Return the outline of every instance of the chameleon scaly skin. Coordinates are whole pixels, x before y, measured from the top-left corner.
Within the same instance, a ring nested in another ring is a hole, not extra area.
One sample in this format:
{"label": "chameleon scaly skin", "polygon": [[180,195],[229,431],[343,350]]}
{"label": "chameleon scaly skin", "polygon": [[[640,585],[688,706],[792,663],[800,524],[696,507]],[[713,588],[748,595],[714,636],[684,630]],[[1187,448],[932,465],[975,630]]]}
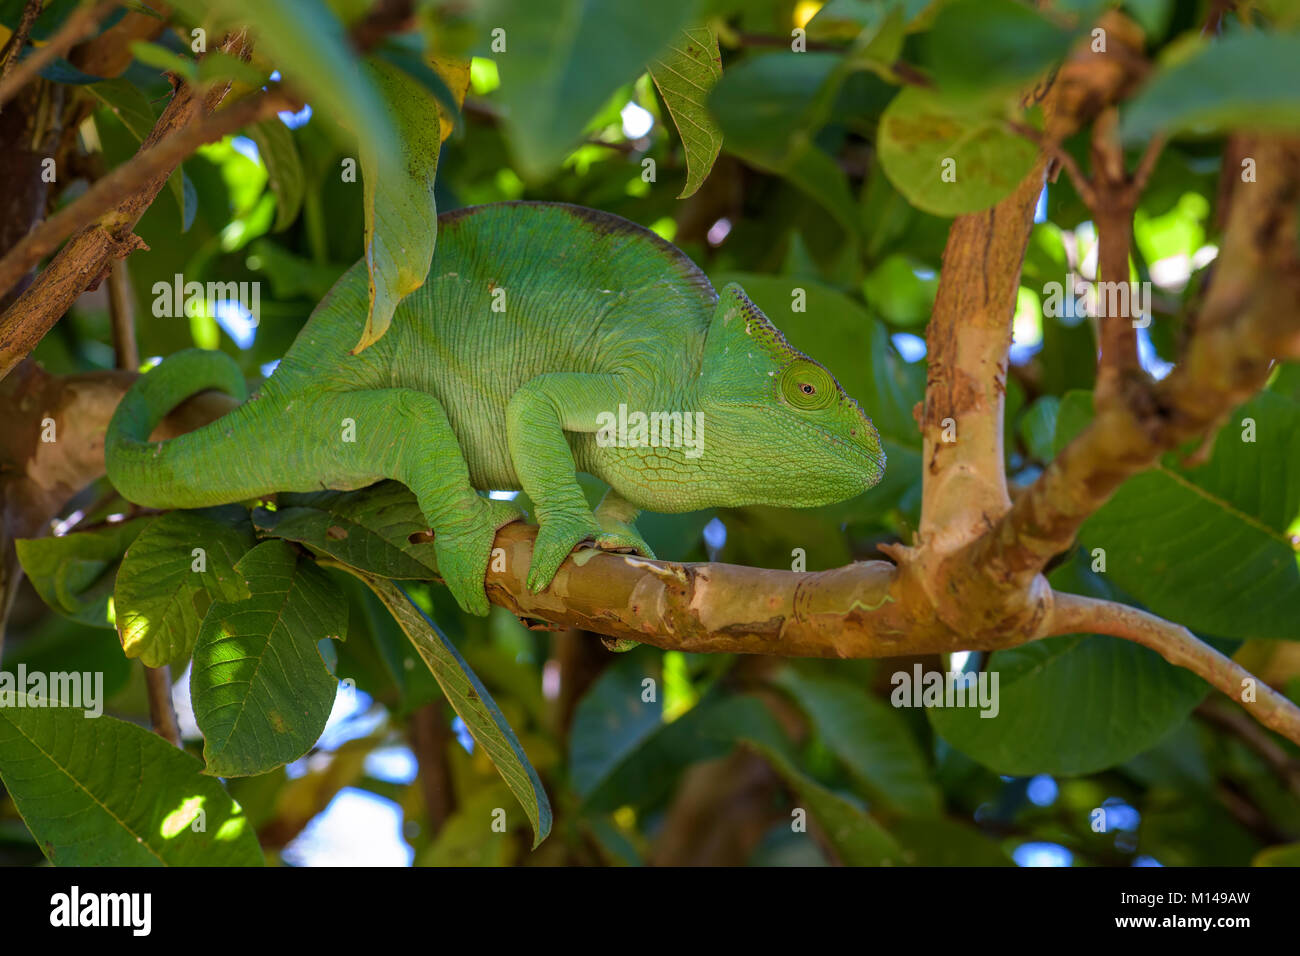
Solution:
{"label": "chameleon scaly skin", "polygon": [[[487,614],[484,579],[496,530],[522,515],[513,503],[482,497],[477,490],[523,488],[535,503],[539,528],[527,585],[535,592],[548,587],[564,558],[580,543],[654,557],[633,524],[639,510],[679,512],[715,506],[816,506],[851,498],[880,481],[885,463],[877,431],[826,369],[795,349],[734,283],[717,295],[702,272],[672,244],[617,216],[569,205],[520,202],[473,207],[440,216],[437,248],[426,284],[403,301],[386,336],[359,355],[350,354],[368,314],[368,285],[364,260],[344,274],[314,312],[261,392],[216,423],[157,444],[146,438],[169,410],[194,392],[215,387],[242,399],[246,389],[234,361],[220,352],[183,350],[141,378],[122,401],[109,426],[105,447],[109,479],[128,500],[150,507],[202,508],[281,492],[360,488],[386,478],[410,487],[434,533],[438,568],[463,610]],[[686,441],[653,447],[600,440],[622,405],[628,421],[637,413],[695,413],[698,453]],[[593,514],[575,479],[579,469],[602,479],[611,489]]]}

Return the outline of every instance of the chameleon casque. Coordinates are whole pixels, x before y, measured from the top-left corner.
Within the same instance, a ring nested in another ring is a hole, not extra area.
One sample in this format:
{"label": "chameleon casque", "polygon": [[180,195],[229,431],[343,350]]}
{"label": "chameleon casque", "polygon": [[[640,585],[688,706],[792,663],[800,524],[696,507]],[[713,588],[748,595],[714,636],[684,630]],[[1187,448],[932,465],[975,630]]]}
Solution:
{"label": "chameleon casque", "polygon": [[[484,582],[496,530],[523,515],[513,502],[488,498],[477,491],[521,488],[532,498],[539,527],[527,585],[535,592],[548,587],[562,562],[581,543],[654,557],[633,524],[640,509],[668,512],[754,504],[807,507],[846,500],[877,483],[886,460],[874,425],[825,368],[794,348],[735,283],[716,293],[702,271],[678,249],[649,231],[612,214],[564,204],[513,202],[473,207],[441,215],[432,267],[424,285],[401,303],[385,336],[360,354],[350,354],[366,322],[369,298],[365,260],[346,271],[316,309],[260,393],[214,423],[166,442],[147,440],[165,413],[195,392],[214,387],[243,400],[247,389],[235,361],[223,353],[193,349],[177,353],[138,380],[117,408],[106,437],[107,476],[126,499],[151,508],[194,508],[242,501],[281,492],[358,488],[393,478],[413,491],[433,533],[438,569],[464,611],[488,613]],[[700,424],[700,448],[625,446],[597,441],[597,428],[622,406],[644,412],[694,412]],[[611,487],[593,514],[575,478],[587,471]],[[345,440],[345,419],[353,422],[353,440]]]}

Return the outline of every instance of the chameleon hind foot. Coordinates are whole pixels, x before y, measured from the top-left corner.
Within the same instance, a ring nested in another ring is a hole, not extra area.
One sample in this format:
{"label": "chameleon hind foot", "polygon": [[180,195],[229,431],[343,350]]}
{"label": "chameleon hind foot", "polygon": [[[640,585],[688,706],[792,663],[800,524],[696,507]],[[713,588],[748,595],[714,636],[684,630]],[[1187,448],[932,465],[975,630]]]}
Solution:
{"label": "chameleon hind foot", "polygon": [[435,530],[434,543],[439,573],[458,604],[465,612],[479,616],[488,615],[490,608],[485,589],[485,579],[496,534],[501,527],[524,517],[522,510],[511,501],[479,498],[481,503],[467,519],[453,526]]}

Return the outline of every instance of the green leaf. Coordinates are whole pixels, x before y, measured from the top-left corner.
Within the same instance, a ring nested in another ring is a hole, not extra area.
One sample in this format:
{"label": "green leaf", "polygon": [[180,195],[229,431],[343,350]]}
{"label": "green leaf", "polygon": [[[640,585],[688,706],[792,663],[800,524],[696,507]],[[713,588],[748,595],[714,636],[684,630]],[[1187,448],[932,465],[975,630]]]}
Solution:
{"label": "green leaf", "polygon": [[863,298],[888,321],[897,325],[925,325],[933,311],[938,282],[936,277],[922,278],[916,274],[920,267],[905,255],[894,254],[879,262],[862,283]]}
{"label": "green leaf", "polygon": [[357,569],[383,577],[411,580],[428,580],[437,575],[435,549],[431,539],[412,544],[410,537],[429,530],[412,492],[397,482],[384,482],[358,492],[328,491],[280,496],[280,506],[274,511],[259,509],[253,513],[254,523],[260,531],[301,543]]}
{"label": "green leaf", "polygon": [[742,61],[719,80],[709,97],[709,107],[719,123],[728,150],[756,165],[772,169],[785,168],[797,147],[807,143],[813,130],[818,126],[842,59],[834,54],[815,52],[802,54],[782,52],[759,55]]}
{"label": "green leaf", "polygon": [[569,751],[570,782],[580,798],[590,795],[632,754],[663,726],[663,709],[658,693],[645,700],[642,681],[648,678],[658,684],[663,681],[658,664],[645,654],[624,654],[603,673],[582,698],[575,712],[570,734]]}
{"label": "green leaf", "polygon": [[174,511],[154,519],[128,548],[117,576],[114,593],[116,623],[126,657],[139,657],[147,666],[182,665],[189,659],[201,624],[213,601],[236,601],[250,596],[243,579],[234,565],[256,543],[245,510],[235,506],[194,511]]}
{"label": "green leaf", "polygon": [[260,122],[249,127],[247,132],[257,145],[262,159],[268,170],[268,184],[277,199],[277,216],[274,231],[282,231],[290,226],[297,217],[305,196],[305,178],[302,163],[290,130],[277,118]]}
{"label": "green leaf", "polygon": [[441,140],[437,100],[409,75],[387,63],[372,59],[367,65],[399,132],[400,168],[385,170],[389,159],[363,141],[361,151],[364,185],[366,261],[369,279],[369,311],[363,335],[353,350],[358,353],[383,337],[401,300],[422,286],[429,271],[436,242],[437,218],[434,187]]}
{"label": "green leaf", "polygon": [[[758,741],[776,749],[789,744],[771,712],[757,697],[745,696],[706,699],[670,723],[660,723],[653,733],[643,735],[634,750],[615,743],[619,757],[601,768],[603,775],[598,780],[587,774],[583,807],[593,811],[613,811],[626,804],[642,810],[657,805],[672,791],[681,770],[693,762],[711,759],[731,753],[741,737]],[[584,748],[584,763],[590,764],[595,756],[602,725],[609,715],[605,707],[590,706],[582,710],[576,714],[571,741],[588,740],[592,743]],[[625,716],[639,701],[641,689],[639,682],[635,687],[626,684],[620,693],[636,697],[623,705]],[[604,694],[606,706],[616,694],[607,690]],[[586,726],[579,731],[579,717]],[[615,736],[625,737],[621,729]]]}
{"label": "green leaf", "polygon": [[[1169,664],[1155,652],[1134,643],[1107,636],[1075,635],[1050,638],[992,654],[984,669],[990,680],[996,675],[996,716],[982,718],[979,707],[926,708],[932,728],[953,746],[995,772],[1010,775],[1090,773],[1116,765],[1156,745],[1184,721],[1209,688],[1202,679],[1188,671]],[[1054,589],[1123,601],[1125,597],[1107,586],[1104,578],[1094,577],[1078,558],[1057,569],[1049,578]]]}
{"label": "green leaf", "polygon": [[708,26],[683,30],[659,59],[653,60],[649,66],[649,72],[665,103],[682,140],[687,166],[687,180],[678,198],[686,198],[697,191],[710,171],[722,146],[722,133],[705,106],[708,93],[722,75],[721,60],[716,36]]}
{"label": "green leaf", "polygon": [[905,817],[891,822],[889,828],[890,835],[903,847],[903,856],[908,864],[927,867],[978,866],[1014,866],[1013,861],[1001,847],[974,828],[947,817]]}
{"label": "green leaf", "polygon": [[1300,866],[1300,842],[1287,844],[1270,847],[1261,851],[1253,858],[1251,865],[1258,867],[1295,867]]}
{"label": "green leaf", "polygon": [[1027,139],[1008,131],[999,117],[955,111],[933,93],[914,86],[901,91],[891,102],[880,119],[878,138],[879,159],[888,178],[916,208],[942,216],[954,216],[990,207],[1010,193],[1037,162],[1038,148]]}
{"label": "green leaf", "polygon": [[[92,85],[88,89],[114,113],[137,141],[143,142],[155,126],[157,118],[145,95],[132,83],[120,78],[103,81]],[[192,224],[197,205],[193,184],[189,182],[183,171],[183,167],[179,164],[168,178],[168,186],[176,203],[183,232],[187,232]]]}
{"label": "green leaf", "polygon": [[419,856],[417,864],[423,867],[502,867],[509,866],[513,842],[508,834],[494,831],[492,824],[495,811],[502,809],[513,799],[504,783],[496,782],[473,792],[442,825],[433,841]]}
{"label": "green leaf", "polygon": [[218,781],[203,775],[200,762],[144,728],[107,716],[87,720],[80,710],[32,706],[33,697],[27,699],[28,706],[0,706],[0,779],[48,859],[59,866],[140,866],[147,865],[238,866],[261,865],[263,859],[254,830]]}
{"label": "green leaf", "polygon": [[796,766],[789,756],[777,749],[758,741],[744,740],[746,744],[764,756],[783,779],[816,822],[839,861],[848,866],[882,866],[903,864],[903,852],[894,839],[861,808],[815,781]]}
{"label": "green leaf", "polygon": [[958,0],[943,5],[933,25],[921,38],[921,61],[946,97],[1005,97],[1014,95],[1066,55],[1072,40],[1071,33],[1058,27],[1040,13],[1015,0]]}
{"label": "green leaf", "polygon": [[1053,440],[1060,403],[1060,399],[1053,395],[1044,395],[1034,401],[1024,413],[1021,419],[1019,428],[1020,434],[1033,458],[1044,464],[1050,462],[1053,457]]}
{"label": "green leaf", "polygon": [[[1220,431],[1210,461],[1201,467],[1184,468],[1174,453],[1152,469],[1128,480],[1080,529],[1079,540],[1086,550],[1104,549],[1106,578],[1157,614],[1204,633],[1225,637],[1300,639],[1300,568],[1288,530],[1300,513],[1300,403],[1273,392],[1262,392],[1234,412]],[[1065,396],[1058,417],[1056,444],[1058,449],[1092,417],[1090,395],[1073,391]],[[1254,441],[1242,440],[1250,435],[1246,420],[1254,421]]]}
{"label": "green leaf", "polygon": [[1158,743],[1205,696],[1206,686],[1200,679],[1163,661],[1156,653],[1132,643],[1103,635],[1053,637],[993,654],[986,671],[998,674],[999,713],[992,719],[982,719],[977,708],[926,708],[933,729],[956,748],[1000,775],[1090,774],[1118,764]]}
{"label": "green leaf", "polygon": [[[218,11],[224,25],[252,27],[257,50],[278,67],[286,83],[303,92],[318,114],[327,115],[348,126],[358,140],[384,158],[383,175],[400,175],[396,131],[371,80],[364,74],[342,27],[329,5],[309,0],[224,0]],[[184,11],[192,22],[210,24],[213,18],[208,0],[179,0],[171,5]]]}
{"label": "green leaf", "polygon": [[860,228],[855,202],[846,175],[833,158],[816,144],[812,135],[824,122],[844,73],[842,57],[822,53],[761,55],[744,61],[720,80],[709,98],[709,107],[717,119],[728,150],[759,169],[782,176],[825,208],[853,241],[857,240]]}
{"label": "green leaf", "polygon": [[1199,134],[1212,134],[1240,128],[1300,129],[1300,34],[1276,34],[1253,30],[1224,36],[1186,59],[1160,68],[1121,111],[1121,136],[1127,143],[1143,143],[1159,133],[1193,132]]}
{"label": "green leaf", "polygon": [[284,541],[267,541],[247,553],[235,567],[246,580],[250,596],[246,600],[214,603],[205,617],[195,645],[191,689],[195,718],[204,736],[205,772],[215,776],[244,776],[266,772],[304,755],[317,740],[329,717],[338,685],[316,647],[323,638],[342,639],[347,623],[347,603],[326,577],[310,560],[299,559],[293,548]]}
{"label": "green leaf", "polygon": [[202,85],[207,86],[219,80],[228,80],[255,88],[260,88],[268,82],[269,74],[238,57],[219,50],[209,50],[198,62],[198,79]]}
{"label": "green leaf", "polygon": [[544,4],[529,0],[487,0],[481,5],[480,24],[486,40],[504,40],[505,50],[482,49],[479,53],[496,58],[502,84],[498,92],[504,108],[503,126],[519,170],[525,180],[538,181],[558,169],[571,149],[576,145],[588,121],[602,107],[618,87],[635,79],[650,61],[663,53],[679,32],[690,24],[695,12],[696,0],[659,0],[652,15],[624,0],[557,0]]}
{"label": "green leaf", "polygon": [[130,45],[131,53],[142,63],[176,75],[191,83],[196,83],[198,79],[198,68],[195,59],[182,56],[158,44],[145,41],[133,41]]}
{"label": "green leaf", "polygon": [[447,700],[464,722],[478,744],[482,747],[526,813],[534,831],[534,848],[549,835],[553,814],[545,790],[517,738],[491,696],[454,646],[434,623],[410,599],[402,590],[387,580],[346,568],[373,590],[402,628],[440,685]]}
{"label": "green leaf", "polygon": [[829,750],[841,760],[874,798],[884,800],[896,811],[906,814],[938,815],[942,809],[942,799],[919,746],[905,723],[893,709],[861,688],[847,681],[806,674],[788,666],[774,678],[773,683],[790,693],[810,718]]}
{"label": "green leaf", "polygon": [[114,579],[125,550],[149,522],[147,517],[102,525],[97,529],[55,537],[19,539],[15,542],[19,561],[36,591],[51,608],[82,623],[100,627],[114,627],[113,621],[109,618],[109,603],[113,595]]}
{"label": "green leaf", "polygon": [[136,140],[141,141],[150,133],[156,122],[156,117],[145,95],[135,86],[126,80],[118,78],[103,81],[90,87],[90,92],[104,103],[119,119]]}

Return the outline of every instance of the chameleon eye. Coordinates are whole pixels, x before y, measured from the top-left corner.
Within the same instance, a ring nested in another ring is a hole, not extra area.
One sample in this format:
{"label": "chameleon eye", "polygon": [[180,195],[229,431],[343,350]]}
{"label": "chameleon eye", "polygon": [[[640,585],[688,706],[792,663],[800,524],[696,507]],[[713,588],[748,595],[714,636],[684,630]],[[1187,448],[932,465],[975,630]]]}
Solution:
{"label": "chameleon eye", "polygon": [[779,380],[779,393],[789,405],[799,410],[812,411],[827,407],[834,402],[835,392],[832,380],[824,368],[806,360],[796,362],[783,371]]}

